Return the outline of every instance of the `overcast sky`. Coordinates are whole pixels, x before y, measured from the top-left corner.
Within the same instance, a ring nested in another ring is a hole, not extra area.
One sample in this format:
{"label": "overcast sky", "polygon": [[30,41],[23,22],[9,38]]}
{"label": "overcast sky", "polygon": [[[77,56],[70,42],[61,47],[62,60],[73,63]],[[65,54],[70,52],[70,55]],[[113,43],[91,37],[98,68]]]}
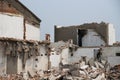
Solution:
{"label": "overcast sky", "polygon": [[109,23],[111,23],[115,26],[116,32],[116,41],[120,41],[120,8],[120,0],[19,0],[34,13],[42,20],[41,25],[41,40],[44,40],[44,37],[46,33],[49,33],[51,36],[53,42],[54,38],[54,25],[68,26],[71,25],[78,25],[86,23],[96,22],[100,23],[102,21]]}

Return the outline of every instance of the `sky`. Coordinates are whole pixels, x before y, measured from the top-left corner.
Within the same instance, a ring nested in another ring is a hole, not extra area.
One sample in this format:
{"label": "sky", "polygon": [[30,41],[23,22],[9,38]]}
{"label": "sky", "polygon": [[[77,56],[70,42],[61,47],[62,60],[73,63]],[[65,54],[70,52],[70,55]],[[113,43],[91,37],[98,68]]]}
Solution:
{"label": "sky", "polygon": [[116,32],[116,41],[120,41],[120,22],[120,0],[20,0],[23,4],[35,14],[42,20],[40,27],[41,40],[44,40],[45,38],[45,34],[47,34],[47,33],[51,35],[51,40],[54,41],[54,25],[65,26],[76,25],[80,25],[86,23],[90,23],[95,22],[100,23],[102,21],[104,22],[113,24],[115,28]]}

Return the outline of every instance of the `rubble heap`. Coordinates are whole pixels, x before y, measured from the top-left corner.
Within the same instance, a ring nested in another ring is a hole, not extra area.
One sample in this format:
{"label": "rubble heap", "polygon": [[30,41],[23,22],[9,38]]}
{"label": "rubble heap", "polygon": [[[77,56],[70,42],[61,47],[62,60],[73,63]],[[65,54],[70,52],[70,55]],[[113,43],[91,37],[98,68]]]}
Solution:
{"label": "rubble heap", "polygon": [[[77,80],[106,80],[106,72],[105,68],[106,70],[105,66],[106,67],[104,63],[96,61],[92,62],[95,64],[92,66],[91,66],[88,64],[87,64],[83,61],[79,62],[81,63],[75,63],[71,65],[70,64],[68,68],[64,68],[65,65],[63,65],[62,72],[63,72],[65,73],[64,78],[66,79],[75,80],[79,79]],[[86,62],[88,63],[90,62]]]}
{"label": "rubble heap", "polygon": [[120,42],[117,42],[112,45],[116,46],[120,46]]}
{"label": "rubble heap", "polygon": [[120,65],[115,65],[117,66],[112,67],[109,72],[108,79],[111,80],[119,80],[120,78]]}
{"label": "rubble heap", "polygon": [[[0,76],[0,80],[26,80],[23,75],[23,73],[19,73],[21,74],[13,74]],[[28,78],[28,80],[40,80],[40,76],[36,75],[33,77]]]}

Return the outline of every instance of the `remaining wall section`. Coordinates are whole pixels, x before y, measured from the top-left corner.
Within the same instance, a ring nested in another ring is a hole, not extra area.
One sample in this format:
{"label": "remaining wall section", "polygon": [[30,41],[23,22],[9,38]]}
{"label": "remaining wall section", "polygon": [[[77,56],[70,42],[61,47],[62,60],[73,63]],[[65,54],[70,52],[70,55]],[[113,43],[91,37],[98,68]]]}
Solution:
{"label": "remaining wall section", "polygon": [[65,41],[69,41],[67,40],[72,39],[74,44],[77,44],[77,29],[74,27],[63,27],[57,28],[59,27],[55,26],[55,35],[54,33],[55,37],[55,42],[58,41],[62,40]]}
{"label": "remaining wall section", "polygon": [[111,65],[112,66],[117,65],[115,64],[120,64],[120,47],[118,47],[120,46],[116,47],[112,46],[114,47],[104,47],[103,50],[103,56],[105,56],[108,60],[108,61]]}
{"label": "remaining wall section", "polygon": [[26,39],[29,40],[40,40],[40,29],[39,28],[27,23],[26,24]]}
{"label": "remaining wall section", "polygon": [[110,45],[114,45],[112,44],[116,42],[115,39],[115,30],[112,24],[108,24],[108,44]]}
{"label": "remaining wall section", "polygon": [[98,46],[105,45],[105,42],[98,33],[94,32],[96,31],[92,29],[88,29],[87,32],[87,33],[82,39],[82,46]]}
{"label": "remaining wall section", "polygon": [[6,37],[19,39],[23,39],[23,17],[19,15],[5,14],[1,14],[0,12],[0,37]]}
{"label": "remaining wall section", "polygon": [[59,64],[61,60],[61,55],[60,54],[56,54],[56,50],[55,52],[51,52],[50,55],[50,60],[51,68],[58,67],[59,67]]}
{"label": "remaining wall section", "polygon": [[7,58],[4,54],[3,51],[4,53],[4,49],[2,45],[0,43],[0,75],[5,74],[6,74],[6,68],[7,64],[6,66]]}

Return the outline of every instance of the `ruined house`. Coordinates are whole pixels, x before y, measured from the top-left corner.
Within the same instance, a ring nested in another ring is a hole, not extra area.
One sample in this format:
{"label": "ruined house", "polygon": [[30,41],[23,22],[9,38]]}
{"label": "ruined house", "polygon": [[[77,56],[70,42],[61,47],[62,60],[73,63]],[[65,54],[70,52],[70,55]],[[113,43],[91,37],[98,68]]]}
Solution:
{"label": "ruined house", "polygon": [[40,24],[41,20],[33,13],[18,0],[0,0],[0,21],[1,19],[0,24],[0,37],[6,37],[19,39],[34,40],[40,40]]}
{"label": "ruined house", "polygon": [[48,55],[47,57],[48,53],[48,47],[47,47],[49,43],[50,42],[43,42],[37,41],[31,40],[33,41],[27,40],[23,40],[11,38],[0,38],[0,75],[3,74],[14,74],[24,72],[26,72],[24,73],[29,72],[32,76],[34,75],[36,71],[43,70],[47,70],[48,68]]}
{"label": "ruined house", "polygon": [[[97,51],[101,48],[102,48],[103,52],[103,57],[102,57],[104,61],[107,61],[113,66],[117,64],[120,64],[119,62],[120,58],[120,47],[118,46],[104,46],[107,45],[112,45],[115,41],[115,32],[114,28],[112,24],[100,23],[101,24],[96,23],[86,24],[81,25],[64,27],[55,26],[55,41],[59,41],[59,42],[51,43],[50,45],[50,35],[46,33],[46,41],[39,41],[40,39],[40,33],[39,28],[40,30],[40,24],[41,20],[35,15],[18,0],[0,0],[0,52],[0,75],[9,74],[14,74],[19,73],[17,74],[23,73],[27,73],[24,78],[29,74],[29,76],[33,76],[38,72],[45,71],[49,69],[52,69],[61,70],[63,67],[67,69],[70,65],[72,65],[71,69],[74,69],[76,66],[79,67],[81,66],[79,64],[82,59],[86,65],[88,61],[91,66],[93,66],[95,61]],[[106,67],[103,65],[97,65],[100,67]]]}
{"label": "ruined house", "polygon": [[[86,76],[92,79],[91,80],[96,80],[106,78],[107,80],[116,79],[114,80],[119,79],[119,75],[120,53],[120,47],[119,45],[105,46],[93,46],[79,47],[78,45],[74,45],[72,40],[69,40],[65,42],[64,41],[60,41],[53,43],[52,42],[49,46],[51,50],[50,53],[49,61],[50,69],[55,69],[57,71],[67,71],[71,73],[69,74],[73,76],[71,77],[78,77],[78,79],[86,79],[86,78],[81,75],[88,75]],[[98,57],[98,53],[100,52],[101,53],[100,57]],[[109,79],[107,76],[113,77]],[[109,75],[109,71],[110,69],[110,73]],[[85,74],[84,71],[84,70],[85,70]],[[104,75],[101,75],[102,74]]]}
{"label": "ruined house", "polygon": [[67,40],[72,39],[74,44],[80,46],[80,47],[89,46],[98,46],[113,45],[114,42],[115,44],[115,30],[112,24],[102,22],[100,23],[88,23],[81,25],[65,26],[59,26],[55,25],[55,42],[62,40],[65,41],[69,41]]}
{"label": "ruined house", "polygon": [[36,71],[44,70],[48,70],[48,47],[49,41],[40,41],[40,24],[41,20],[33,13],[18,0],[0,0],[0,37],[0,75],[5,74],[14,74],[24,72],[24,73],[28,73],[32,76],[34,75]]}
{"label": "ruined house", "polygon": [[[110,63],[106,65],[113,66],[118,65],[120,64],[119,59],[120,59],[119,55],[120,51],[120,46],[118,45],[113,45],[115,42],[115,30],[112,24],[102,22],[100,23],[89,23],[81,25],[67,26],[55,26],[55,43],[51,43],[50,47],[51,47],[52,50],[50,58],[51,63],[51,67],[59,67],[60,69],[60,63],[62,63],[62,65],[68,65],[78,63],[82,60],[83,60],[88,63],[89,61],[91,66],[92,64],[93,66],[96,64],[93,64],[95,61],[100,59],[101,58],[102,60],[108,63]],[[98,54],[101,48],[101,54],[102,54],[100,58],[99,57],[98,59]],[[54,61],[54,58],[56,58],[56,61]],[[58,64],[55,64],[56,63]]]}
{"label": "ruined house", "polygon": [[110,63],[108,64],[111,68],[112,67],[116,65],[119,65],[120,64],[119,59],[120,61],[120,46],[114,46],[116,45],[108,46],[103,46],[91,47],[93,46],[89,47],[80,47],[76,45],[75,45],[69,41],[66,42],[62,41],[57,41],[59,42],[51,43],[50,46],[51,50],[50,57],[51,68],[54,68],[59,69],[60,67],[60,63],[62,63],[62,65],[66,65],[75,64],[79,63],[81,60],[85,60],[85,63],[86,61],[88,65],[88,61],[92,67],[93,66],[95,65],[94,62],[95,62],[97,57],[96,56],[98,52],[99,49],[102,49],[102,55],[101,59],[103,60],[104,63],[104,61]]}

